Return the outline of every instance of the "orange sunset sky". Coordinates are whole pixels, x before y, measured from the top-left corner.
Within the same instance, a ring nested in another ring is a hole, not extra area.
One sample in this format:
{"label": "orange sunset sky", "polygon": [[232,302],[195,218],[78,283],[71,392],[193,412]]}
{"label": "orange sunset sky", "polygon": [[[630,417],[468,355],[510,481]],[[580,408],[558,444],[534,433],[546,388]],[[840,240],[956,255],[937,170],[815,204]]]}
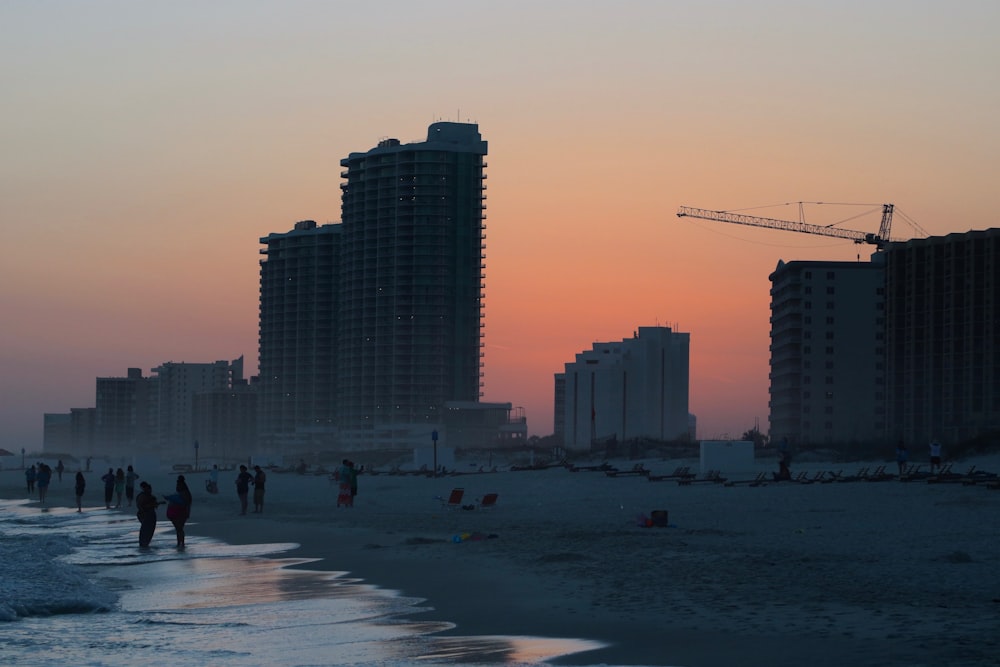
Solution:
{"label": "orange sunset sky", "polygon": [[[374,147],[382,137],[421,141],[434,120],[476,121],[488,143],[485,400],[508,401],[525,409],[531,435],[552,433],[553,374],[595,342],[628,338],[636,327],[667,324],[691,335],[690,410],[699,417],[699,437],[735,437],[759,421],[767,427],[769,275],[779,260],[866,260],[872,249],[836,239],[676,218],[678,205],[730,210],[797,201],[868,203],[869,207],[806,206],[807,221],[825,225],[871,210],[845,227],[876,232],[883,201],[898,206],[893,236],[917,236],[904,214],[931,235],[997,226],[996,181],[1000,164],[1000,2],[783,2],[553,1],[373,3],[240,1],[148,3],[96,0],[89,2],[6,2],[0,5],[0,218],[5,252],[0,267],[0,447],[40,449],[43,413],[94,406],[95,378],[162,364],[246,358],[248,374],[256,374],[259,238],[303,220],[339,221],[340,158]],[[751,210],[756,214],[797,220],[798,206]]]}

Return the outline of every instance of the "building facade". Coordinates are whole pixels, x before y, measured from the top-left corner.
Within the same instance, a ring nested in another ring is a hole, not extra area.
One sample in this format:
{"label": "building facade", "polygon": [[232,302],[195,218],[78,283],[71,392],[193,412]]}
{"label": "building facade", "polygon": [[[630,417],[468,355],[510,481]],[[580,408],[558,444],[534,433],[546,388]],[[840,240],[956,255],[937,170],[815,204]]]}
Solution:
{"label": "building facade", "polygon": [[689,362],[690,334],[674,332],[670,327],[639,327],[632,337],[611,343],[596,343],[591,350],[577,354],[574,362],[566,363],[564,372],[555,375],[556,403],[563,415],[562,437],[566,449],[587,450],[597,445],[614,441],[622,443],[637,439],[667,441],[687,438],[689,413]]}
{"label": "building facade", "polygon": [[924,448],[933,438],[948,444],[1000,433],[1000,228],[912,240],[892,245],[887,254],[887,322],[889,390],[887,410],[888,436]]}
{"label": "building facade", "polygon": [[770,436],[773,443],[786,439],[792,444],[808,446],[880,443],[884,439],[885,379],[885,282],[884,253],[877,253],[870,262],[852,262],[780,261],[771,276],[770,393]]}
{"label": "building facade", "polygon": [[338,370],[337,330],[340,278],[341,226],[337,224],[317,225],[313,220],[297,222],[291,231],[261,238],[263,258],[260,262],[258,424],[259,441],[265,449],[306,450],[319,448],[337,438],[336,413]]}
{"label": "building facade", "polygon": [[426,141],[406,144],[388,138],[366,153],[352,153],[342,161],[342,243],[340,297],[337,412],[342,444],[351,448],[374,448],[426,442],[431,432],[442,423],[444,404],[449,401],[478,401],[481,395],[483,347],[483,302],[485,283],[485,157],[488,149],[475,124],[440,122],[430,125]]}

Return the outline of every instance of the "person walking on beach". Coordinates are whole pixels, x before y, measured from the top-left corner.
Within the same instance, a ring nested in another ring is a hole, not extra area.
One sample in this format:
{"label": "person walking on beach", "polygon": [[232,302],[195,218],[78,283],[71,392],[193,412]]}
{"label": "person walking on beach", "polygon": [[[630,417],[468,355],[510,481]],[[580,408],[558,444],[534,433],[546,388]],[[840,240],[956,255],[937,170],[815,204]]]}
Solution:
{"label": "person walking on beach", "polygon": [[908,451],[905,446],[904,442],[900,440],[896,449],[896,459],[898,467],[899,476],[903,478],[908,460]]}
{"label": "person walking on beach", "polygon": [[62,479],[62,475],[65,468],[63,463],[61,459],[57,463],[56,469],[58,480],[61,484]]}
{"label": "person walking on beach", "polygon": [[351,506],[353,507],[355,497],[356,497],[358,489],[358,470],[354,462],[349,460],[348,462],[348,466],[350,470],[351,496]]}
{"label": "person walking on beach", "polygon": [[51,478],[51,469],[46,463],[41,463],[38,470],[36,480],[40,503],[44,504],[46,499],[47,491]]}
{"label": "person walking on beach", "polygon": [[218,494],[218,488],[219,470],[217,464],[214,464],[209,474],[209,478],[206,482],[206,489],[210,494]]}
{"label": "person walking on beach", "polygon": [[193,498],[185,479],[184,475],[179,475],[176,484],[176,493],[164,497],[168,504],[166,512],[166,516],[174,526],[177,542],[177,549],[185,549],[185,533],[184,526],[189,517]]}
{"label": "person walking on beach", "polygon": [[254,465],[255,473],[253,482],[254,486],[253,500],[255,508],[253,513],[263,513],[263,508],[265,491],[266,475],[259,465]]}
{"label": "person walking on beach", "polygon": [[148,548],[154,535],[157,521],[156,509],[160,503],[157,500],[153,494],[151,485],[144,481],[140,483],[140,492],[135,498],[137,510],[137,517],[140,522],[139,539],[139,548]]}
{"label": "person walking on beach", "polygon": [[114,495],[115,479],[114,469],[109,468],[107,473],[100,478],[104,483],[104,494],[106,506],[106,509],[111,509],[111,503]]}
{"label": "person walking on beach", "polygon": [[126,485],[126,476],[124,470],[119,467],[115,474],[115,483],[114,481],[115,495],[117,500],[115,508],[120,508]]}
{"label": "person walking on beach", "polygon": [[134,470],[132,465],[129,465],[125,474],[125,494],[128,507],[131,507],[133,502],[134,496],[135,482],[140,477]]}
{"label": "person walking on beach", "polygon": [[75,493],[78,510],[78,513],[82,513],[82,498],[84,494],[86,485],[86,481],[83,473],[78,471],[75,477]]}
{"label": "person walking on beach", "polygon": [[37,477],[37,472],[34,464],[25,470],[25,474],[27,486],[27,490],[29,494],[33,494],[35,490],[36,479]]}
{"label": "person walking on beach", "polygon": [[353,507],[353,497],[351,494],[351,481],[352,477],[349,459],[344,459],[336,474],[338,483],[338,490],[337,507],[343,506],[348,507]]}
{"label": "person walking on beach", "polygon": [[933,475],[936,469],[940,473],[941,465],[941,452],[942,446],[935,438],[930,445],[930,471]]}
{"label": "person walking on beach", "polygon": [[239,473],[235,481],[237,493],[240,501],[241,509],[240,515],[245,515],[247,512],[249,487],[252,477],[247,470],[247,466],[241,464]]}

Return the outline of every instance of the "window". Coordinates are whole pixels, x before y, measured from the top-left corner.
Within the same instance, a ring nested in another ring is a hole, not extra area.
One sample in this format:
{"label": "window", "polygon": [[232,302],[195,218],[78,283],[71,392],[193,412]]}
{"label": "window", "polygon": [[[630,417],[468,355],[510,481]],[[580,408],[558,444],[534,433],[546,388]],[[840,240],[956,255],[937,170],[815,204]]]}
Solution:
{"label": "window", "polygon": [[835,292],[835,288],[832,286],[828,286],[826,289],[826,294],[829,295],[833,295]]}
{"label": "window", "polygon": [[830,385],[834,383],[834,380],[832,376],[826,376],[825,379],[825,384]]}
{"label": "window", "polygon": [[826,361],[825,364],[825,368],[828,370],[832,370],[834,367],[834,362],[832,361]]}
{"label": "window", "polygon": [[825,349],[826,354],[833,354],[834,352],[834,348],[831,346],[827,346]]}
{"label": "window", "polygon": [[835,277],[835,273],[832,271],[828,271],[826,274],[826,278],[832,281]]}
{"label": "window", "polygon": [[834,337],[834,332],[830,331],[826,331],[825,338],[828,340],[832,340]]}
{"label": "window", "polygon": [[834,319],[832,316],[828,316],[827,318],[826,316],[826,324],[829,325],[833,325],[834,323]]}

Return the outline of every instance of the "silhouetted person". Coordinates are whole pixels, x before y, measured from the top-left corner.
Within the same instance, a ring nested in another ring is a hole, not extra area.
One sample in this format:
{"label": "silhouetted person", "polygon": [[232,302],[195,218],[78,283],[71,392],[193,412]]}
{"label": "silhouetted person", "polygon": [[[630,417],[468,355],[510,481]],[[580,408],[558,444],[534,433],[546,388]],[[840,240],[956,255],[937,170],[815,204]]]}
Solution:
{"label": "silhouetted person", "polygon": [[239,468],[240,472],[235,481],[237,493],[240,501],[241,509],[240,515],[245,515],[247,511],[248,501],[249,485],[253,478],[247,470],[247,466],[241,464]]}
{"label": "silhouetted person", "polygon": [[125,474],[125,493],[127,500],[128,506],[131,507],[134,499],[135,485],[136,480],[138,480],[140,476],[135,472],[132,465],[129,465]]}
{"label": "silhouetted person", "polygon": [[62,475],[65,468],[62,460],[60,458],[55,469],[57,473],[58,480],[61,484],[62,479]]}
{"label": "silhouetted person", "polygon": [[85,492],[86,482],[85,478],[82,472],[77,472],[75,478],[75,493],[78,510],[78,514],[82,512],[82,498]]}
{"label": "silhouetted person", "polygon": [[899,476],[902,477],[905,472],[908,460],[908,451],[901,439],[896,447],[896,459],[898,467]]}
{"label": "silhouetted person", "polygon": [[106,507],[106,509],[111,509],[111,503],[114,495],[115,481],[115,474],[113,469],[109,468],[107,473],[100,478],[104,484],[104,492]]}
{"label": "silhouetted person", "polygon": [[40,503],[45,504],[47,492],[51,478],[51,469],[46,463],[41,463],[40,462],[36,480]]}
{"label": "silhouetted person", "polygon": [[183,475],[179,475],[176,484],[176,493],[164,497],[168,504],[166,515],[174,527],[177,540],[177,549],[185,549],[185,533],[184,526],[190,515],[193,498]]}
{"label": "silhouetted person", "polygon": [[265,491],[266,475],[259,465],[254,465],[255,473],[253,482],[254,486],[253,500],[255,508],[253,513],[263,513],[263,508]]}
{"label": "silhouetted person", "polygon": [[933,440],[930,446],[930,471],[933,475],[936,469],[939,473],[941,469],[941,454],[942,446],[937,440]]}
{"label": "silhouetted person", "polygon": [[157,520],[156,509],[159,503],[153,494],[151,486],[148,482],[144,481],[140,483],[140,491],[136,497],[137,517],[140,522],[139,541],[139,547],[144,548],[149,547],[155,531]]}

